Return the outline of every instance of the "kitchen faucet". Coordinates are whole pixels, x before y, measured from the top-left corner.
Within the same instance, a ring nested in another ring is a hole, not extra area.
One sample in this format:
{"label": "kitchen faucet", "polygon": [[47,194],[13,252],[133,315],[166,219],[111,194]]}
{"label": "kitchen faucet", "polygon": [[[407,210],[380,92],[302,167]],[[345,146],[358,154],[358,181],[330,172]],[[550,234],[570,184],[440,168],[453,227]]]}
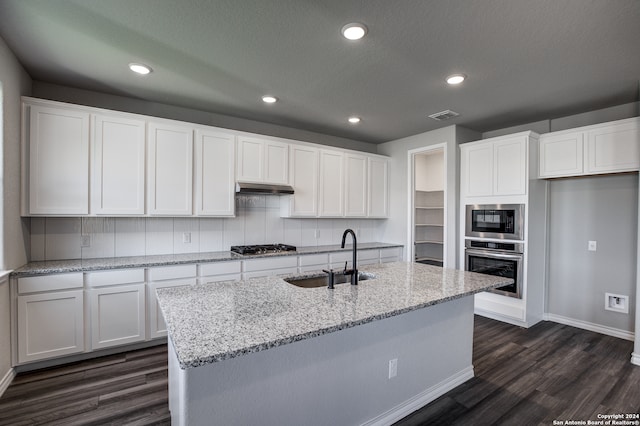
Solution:
{"label": "kitchen faucet", "polygon": [[345,269],[343,273],[346,275],[351,275],[351,285],[358,285],[357,256],[357,242],[356,235],[352,229],[346,229],[343,234],[342,239],[341,248],[345,248],[345,242],[347,234],[351,233],[353,241],[353,248],[352,252],[353,254],[352,267],[351,271],[346,269],[346,262],[345,265]]}

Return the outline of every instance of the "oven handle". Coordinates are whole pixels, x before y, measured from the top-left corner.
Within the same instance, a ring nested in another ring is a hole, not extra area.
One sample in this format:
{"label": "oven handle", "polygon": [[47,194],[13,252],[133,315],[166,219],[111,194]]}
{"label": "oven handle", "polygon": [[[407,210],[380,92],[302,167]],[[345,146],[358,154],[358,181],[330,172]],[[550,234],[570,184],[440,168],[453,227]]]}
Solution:
{"label": "oven handle", "polygon": [[509,254],[492,251],[479,250],[471,249],[466,249],[464,254],[471,255],[477,255],[486,257],[491,258],[505,259],[516,260],[523,260],[523,254],[519,253]]}

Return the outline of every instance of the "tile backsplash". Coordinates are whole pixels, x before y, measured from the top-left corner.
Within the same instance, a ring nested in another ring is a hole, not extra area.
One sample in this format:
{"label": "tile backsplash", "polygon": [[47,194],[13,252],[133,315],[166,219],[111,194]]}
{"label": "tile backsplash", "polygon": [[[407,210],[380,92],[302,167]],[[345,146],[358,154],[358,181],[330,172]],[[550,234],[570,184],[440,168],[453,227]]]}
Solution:
{"label": "tile backsplash", "polygon": [[382,220],[360,219],[293,219],[280,217],[279,196],[237,196],[236,201],[236,218],[170,218],[156,217],[130,218],[96,217],[74,218],[30,218],[30,261],[77,259],[220,251],[229,250],[231,245],[274,243],[283,243],[298,246],[314,246],[340,243],[343,231],[349,227],[358,233],[358,242],[374,242],[379,240],[379,230]]}

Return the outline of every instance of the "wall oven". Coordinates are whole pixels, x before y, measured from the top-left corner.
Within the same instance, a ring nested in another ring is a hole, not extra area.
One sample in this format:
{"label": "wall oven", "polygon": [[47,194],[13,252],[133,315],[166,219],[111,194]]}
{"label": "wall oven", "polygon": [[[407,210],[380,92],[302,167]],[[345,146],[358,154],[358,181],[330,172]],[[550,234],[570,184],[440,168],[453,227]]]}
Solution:
{"label": "wall oven", "polygon": [[520,240],[524,239],[524,204],[495,204],[493,205],[466,205],[466,225],[465,223],[466,237]]}
{"label": "wall oven", "polygon": [[471,240],[465,240],[465,270],[480,273],[514,279],[513,284],[489,290],[491,292],[515,298],[522,298],[522,289],[523,251],[523,244],[514,242],[498,242]]}

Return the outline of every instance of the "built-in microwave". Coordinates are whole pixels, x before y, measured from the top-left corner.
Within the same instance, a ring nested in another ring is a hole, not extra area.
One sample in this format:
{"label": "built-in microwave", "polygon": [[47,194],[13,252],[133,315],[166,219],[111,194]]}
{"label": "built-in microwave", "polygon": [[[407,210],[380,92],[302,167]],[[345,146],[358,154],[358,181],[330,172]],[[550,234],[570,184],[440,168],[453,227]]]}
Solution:
{"label": "built-in microwave", "polygon": [[495,204],[493,205],[466,205],[466,218],[465,233],[466,237],[503,239],[514,240],[524,240],[524,204]]}

